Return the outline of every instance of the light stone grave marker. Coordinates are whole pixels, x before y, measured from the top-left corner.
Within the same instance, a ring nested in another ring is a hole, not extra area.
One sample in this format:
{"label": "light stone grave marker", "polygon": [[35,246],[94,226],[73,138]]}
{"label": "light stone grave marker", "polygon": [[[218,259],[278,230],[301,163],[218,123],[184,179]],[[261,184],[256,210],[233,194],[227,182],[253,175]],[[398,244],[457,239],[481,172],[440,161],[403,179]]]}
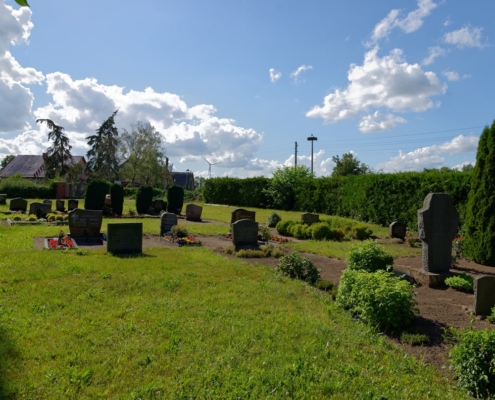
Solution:
{"label": "light stone grave marker", "polygon": [[318,214],[308,213],[302,213],[301,216],[301,222],[308,225],[313,225],[311,224],[316,223],[320,222],[319,216]]}

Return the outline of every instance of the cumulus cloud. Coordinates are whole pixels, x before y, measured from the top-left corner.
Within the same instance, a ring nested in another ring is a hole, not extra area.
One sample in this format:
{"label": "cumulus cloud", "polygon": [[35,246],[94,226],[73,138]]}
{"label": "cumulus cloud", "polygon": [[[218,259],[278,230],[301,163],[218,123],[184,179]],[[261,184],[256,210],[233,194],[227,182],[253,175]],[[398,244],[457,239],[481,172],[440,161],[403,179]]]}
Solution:
{"label": "cumulus cloud", "polygon": [[458,81],[460,78],[459,74],[457,72],[453,71],[444,71],[443,74],[449,81]]}
{"label": "cumulus cloud", "polygon": [[377,55],[378,46],[365,54],[363,65],[351,65],[348,74],[349,84],[345,90],[338,89],[326,96],[322,106],[316,106],[305,114],[309,118],[321,118],[328,122],[334,122],[355,117],[367,112],[371,109],[385,108],[394,111],[423,111],[436,106],[431,97],[445,92],[446,86],[440,82],[435,73],[422,70],[419,64],[409,64],[402,59],[402,51],[398,49],[393,50],[390,54],[381,58]]}
{"label": "cumulus cloud", "polygon": [[427,57],[422,61],[422,65],[429,65],[433,63],[437,57],[443,56],[446,55],[447,51],[441,47],[439,46],[434,46],[429,48],[429,52],[428,57]]}
{"label": "cumulus cloud", "polygon": [[411,33],[419,29],[423,23],[423,19],[429,15],[433,9],[434,9],[439,5],[430,0],[418,0],[417,9],[408,13],[406,17],[402,19],[399,18],[400,10],[396,9],[390,11],[388,15],[374,27],[370,40],[367,44],[372,47],[375,44],[381,39],[386,38],[394,28],[398,28],[407,33]]}
{"label": "cumulus cloud", "polygon": [[270,68],[269,71],[270,80],[273,84],[274,83],[279,80],[282,76],[282,74],[281,72],[274,69],[275,68]]}
{"label": "cumulus cloud", "polygon": [[459,135],[451,140],[442,144],[425,147],[406,153],[400,151],[398,156],[392,157],[390,161],[378,165],[376,169],[381,169],[386,172],[403,171],[408,171],[421,170],[425,168],[439,168],[445,165],[445,157],[441,154],[450,154],[476,151],[478,145],[479,137],[472,135],[467,136]]}
{"label": "cumulus cloud", "polygon": [[454,45],[461,49],[467,47],[472,47],[483,48],[484,46],[482,43],[482,32],[483,28],[466,26],[458,30],[446,33],[443,38],[444,42],[449,44]]}
{"label": "cumulus cloud", "polygon": [[314,68],[310,65],[301,65],[301,66],[291,73],[290,76],[294,81],[294,82],[299,83],[301,80],[301,75],[304,71],[311,70]]}
{"label": "cumulus cloud", "polygon": [[377,110],[374,114],[363,117],[360,122],[359,126],[360,132],[367,133],[387,131],[393,129],[398,124],[407,122],[404,118],[396,116],[392,114],[382,115]]}

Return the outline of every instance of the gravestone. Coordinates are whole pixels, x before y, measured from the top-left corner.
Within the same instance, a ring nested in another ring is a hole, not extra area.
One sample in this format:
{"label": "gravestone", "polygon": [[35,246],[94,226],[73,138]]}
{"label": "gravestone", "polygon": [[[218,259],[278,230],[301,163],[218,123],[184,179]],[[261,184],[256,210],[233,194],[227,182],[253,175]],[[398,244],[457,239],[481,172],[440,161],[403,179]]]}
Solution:
{"label": "gravestone", "polygon": [[445,273],[449,271],[452,259],[452,242],[458,230],[458,214],[454,207],[453,200],[449,194],[445,193],[430,193],[425,197],[423,207],[418,212],[418,227],[419,237],[422,242],[422,264],[425,271],[433,273]]}
{"label": "gravestone", "polygon": [[99,237],[102,223],[103,215],[103,210],[95,210],[75,209],[69,212],[69,229],[71,237]]}
{"label": "gravestone", "polygon": [[69,199],[68,202],[68,211],[71,211],[78,208],[78,203],[79,201],[75,199]]}
{"label": "gravestone", "polygon": [[256,213],[253,211],[249,211],[241,208],[237,208],[232,211],[231,220],[231,224],[237,222],[235,221],[246,219],[250,220],[255,221],[255,217]]}
{"label": "gravestone", "polygon": [[393,221],[389,226],[389,236],[392,238],[398,238],[404,240],[405,240],[407,228],[406,224],[398,221]]}
{"label": "gravestone", "polygon": [[308,225],[312,225],[314,223],[320,222],[319,216],[318,214],[306,213],[302,213],[301,216],[301,222]]}
{"label": "gravestone", "polygon": [[63,212],[65,212],[65,201],[63,200],[56,200],[56,211]]}
{"label": "gravestone", "polygon": [[248,219],[243,219],[235,222],[231,224],[232,237],[232,241],[236,251],[243,249],[259,249],[258,240],[258,223],[252,220]]}
{"label": "gravestone", "polygon": [[156,215],[159,215],[162,211],[166,210],[166,203],[164,200],[160,199],[154,199],[152,203],[152,208],[153,208]]}
{"label": "gravestone", "polygon": [[39,218],[45,218],[48,213],[51,213],[51,202],[49,203],[44,203],[34,202],[30,204],[29,215],[35,215]]}
{"label": "gravestone", "polygon": [[28,201],[22,198],[14,198],[10,200],[10,205],[9,207],[10,211],[19,211],[26,212],[27,208]]}
{"label": "gravestone", "polygon": [[177,215],[173,213],[168,212],[164,212],[161,216],[160,221],[160,237],[164,236],[166,234],[170,234],[172,226],[177,225]]}
{"label": "gravestone", "polygon": [[202,207],[194,204],[187,204],[186,207],[186,220],[195,221],[201,221]]}
{"label": "gravestone", "polygon": [[143,225],[142,223],[109,223],[107,229],[107,252],[114,254],[138,254],[142,253],[142,247]]}
{"label": "gravestone", "polygon": [[6,204],[7,194],[0,194],[0,205],[4,205]]}
{"label": "gravestone", "polygon": [[488,276],[486,275],[475,278],[474,283],[474,299],[475,297],[474,307],[475,315],[491,315],[491,310],[495,305],[495,276]]}

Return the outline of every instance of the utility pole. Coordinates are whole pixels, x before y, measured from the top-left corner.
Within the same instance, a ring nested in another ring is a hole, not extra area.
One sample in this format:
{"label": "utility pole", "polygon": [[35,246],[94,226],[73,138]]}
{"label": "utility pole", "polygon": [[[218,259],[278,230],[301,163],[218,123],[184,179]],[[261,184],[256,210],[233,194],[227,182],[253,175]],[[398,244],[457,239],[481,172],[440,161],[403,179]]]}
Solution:
{"label": "utility pole", "polygon": [[295,142],[295,166],[297,166],[297,150],[298,146],[297,142]]}
{"label": "utility pole", "polygon": [[317,141],[317,137],[313,136],[313,134],[311,134],[311,136],[306,139],[309,141],[311,141],[311,175],[313,175],[313,153],[314,155],[313,148],[313,143],[316,139]]}

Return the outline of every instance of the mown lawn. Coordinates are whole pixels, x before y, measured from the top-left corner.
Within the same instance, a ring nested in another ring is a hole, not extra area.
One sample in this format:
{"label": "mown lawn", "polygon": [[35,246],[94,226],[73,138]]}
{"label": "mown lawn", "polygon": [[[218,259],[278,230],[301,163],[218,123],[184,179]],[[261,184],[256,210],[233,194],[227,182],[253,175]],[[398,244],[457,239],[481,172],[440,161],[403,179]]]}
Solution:
{"label": "mown lawn", "polygon": [[[115,257],[100,251],[50,251],[33,249],[32,237],[55,234],[60,228],[39,226],[17,227],[0,226],[0,398],[59,399],[105,399],[274,398],[312,399],[335,398],[353,399],[464,398],[452,385],[431,368],[425,366],[351,318],[325,296],[305,284],[280,277],[270,268],[223,257],[205,248],[147,248],[141,257]],[[145,232],[151,228],[146,219]]]}

